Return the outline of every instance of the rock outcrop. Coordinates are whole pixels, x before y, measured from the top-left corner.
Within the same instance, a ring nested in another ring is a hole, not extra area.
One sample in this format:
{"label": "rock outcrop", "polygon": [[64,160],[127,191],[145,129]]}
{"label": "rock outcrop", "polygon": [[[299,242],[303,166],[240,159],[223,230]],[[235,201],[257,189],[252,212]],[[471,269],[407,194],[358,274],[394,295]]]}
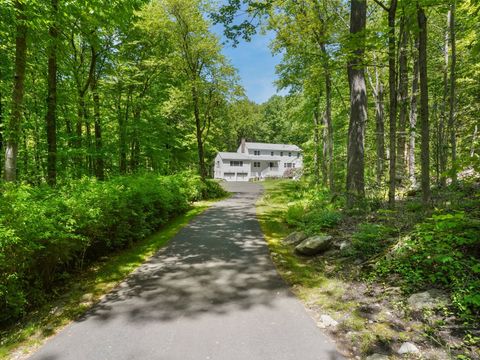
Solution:
{"label": "rock outcrop", "polygon": [[319,235],[311,237],[304,240],[299,244],[295,247],[295,251],[299,254],[309,256],[315,255],[326,251],[330,249],[332,244],[332,237],[327,235]]}

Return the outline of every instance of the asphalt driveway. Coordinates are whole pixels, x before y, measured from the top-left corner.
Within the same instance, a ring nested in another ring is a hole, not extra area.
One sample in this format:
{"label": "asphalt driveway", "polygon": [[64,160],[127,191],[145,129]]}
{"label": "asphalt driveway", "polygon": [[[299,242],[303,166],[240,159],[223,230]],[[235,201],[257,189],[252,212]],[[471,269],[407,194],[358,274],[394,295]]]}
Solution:
{"label": "asphalt driveway", "polygon": [[91,359],[133,360],[138,359],[177,360],[319,360],[342,359],[334,345],[316,326],[299,301],[291,294],[273,266],[255,214],[255,202],[261,191],[261,185],[249,183],[229,183],[227,188],[236,193],[228,199],[218,202],[179,232],[167,247],[160,251],[78,321],[73,322],[31,356],[30,360]]}

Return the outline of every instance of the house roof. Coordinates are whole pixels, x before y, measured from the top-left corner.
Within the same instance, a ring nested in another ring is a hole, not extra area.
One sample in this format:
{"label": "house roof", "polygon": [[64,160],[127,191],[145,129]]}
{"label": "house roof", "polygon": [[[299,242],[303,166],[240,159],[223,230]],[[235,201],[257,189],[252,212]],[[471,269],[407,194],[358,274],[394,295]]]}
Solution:
{"label": "house roof", "polygon": [[289,151],[301,151],[301,150],[298,146],[289,144],[274,144],[264,143],[246,142],[246,146],[250,149],[258,150]]}
{"label": "house roof", "polygon": [[218,154],[222,159],[229,160],[233,160],[254,161],[280,161],[280,157],[278,156],[264,156],[250,155],[245,153],[229,152],[219,152]]}
{"label": "house roof", "polygon": [[251,160],[251,157],[247,154],[240,153],[234,152],[219,152],[218,154],[222,159],[233,160]]}

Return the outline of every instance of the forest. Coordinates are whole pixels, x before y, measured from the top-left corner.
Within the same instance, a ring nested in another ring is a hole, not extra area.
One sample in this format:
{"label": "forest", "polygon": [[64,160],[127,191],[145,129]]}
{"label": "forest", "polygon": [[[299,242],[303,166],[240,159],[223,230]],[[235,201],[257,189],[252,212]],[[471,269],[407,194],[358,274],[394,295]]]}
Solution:
{"label": "forest", "polygon": [[[395,272],[404,283],[406,292],[432,287],[446,289],[453,300],[453,312],[462,326],[466,347],[471,350],[479,344],[478,322],[480,311],[480,133],[480,1],[472,0],[230,0],[218,3],[208,0],[13,0],[0,2],[0,244],[0,323],[4,329],[12,326],[50,299],[65,280],[105,255],[130,247],[190,208],[192,202],[226,196],[216,181],[211,180],[213,160],[218,151],[235,151],[242,138],[257,142],[295,144],[302,148],[305,166],[298,187],[299,198],[291,199],[284,220],[290,226],[319,232],[354,218],[351,255],[380,264],[373,272],[378,279]],[[265,33],[274,34],[270,50],[281,58],[276,86],[287,95],[275,95],[261,105],[247,98],[236,69],[221,50]],[[392,246],[403,246],[402,259],[379,260]],[[384,240],[412,235],[408,243]],[[223,40],[211,29],[222,25]]]}

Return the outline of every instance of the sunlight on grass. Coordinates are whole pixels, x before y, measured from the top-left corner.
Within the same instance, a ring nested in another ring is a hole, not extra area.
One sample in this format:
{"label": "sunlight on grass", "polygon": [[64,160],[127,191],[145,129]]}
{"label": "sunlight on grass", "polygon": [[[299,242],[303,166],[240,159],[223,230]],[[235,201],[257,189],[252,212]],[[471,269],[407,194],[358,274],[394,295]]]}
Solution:
{"label": "sunlight on grass", "polygon": [[171,221],[155,234],[135,244],[130,248],[115,254],[102,261],[93,264],[83,273],[73,277],[65,287],[61,289],[64,293],[55,301],[32,313],[25,319],[0,334],[0,359],[6,359],[15,357],[20,354],[25,354],[33,347],[41,343],[45,338],[54,334],[61,328],[77,318],[109,292],[113,289],[133,271],[163,246],[183,227],[209,207],[213,202],[204,201],[196,203],[188,212]]}
{"label": "sunlight on grass", "polygon": [[[257,215],[263,232],[271,252],[271,256],[281,276],[292,286],[292,290],[304,303],[308,307],[320,307],[322,313],[330,314],[337,319],[347,319],[339,323],[339,328],[346,332],[353,330],[357,331],[362,330],[358,335],[362,348],[367,349],[377,340],[380,334],[376,334],[375,329],[369,327],[365,320],[355,312],[359,304],[354,301],[348,301],[343,298],[349,285],[338,278],[325,275],[326,260],[322,257],[304,258],[295,255],[292,246],[283,244],[282,239],[294,230],[285,223],[284,216],[290,202],[299,195],[294,192],[297,186],[293,181],[278,180],[264,181],[265,195],[257,202]],[[363,330],[369,328],[369,331],[363,334]]]}

